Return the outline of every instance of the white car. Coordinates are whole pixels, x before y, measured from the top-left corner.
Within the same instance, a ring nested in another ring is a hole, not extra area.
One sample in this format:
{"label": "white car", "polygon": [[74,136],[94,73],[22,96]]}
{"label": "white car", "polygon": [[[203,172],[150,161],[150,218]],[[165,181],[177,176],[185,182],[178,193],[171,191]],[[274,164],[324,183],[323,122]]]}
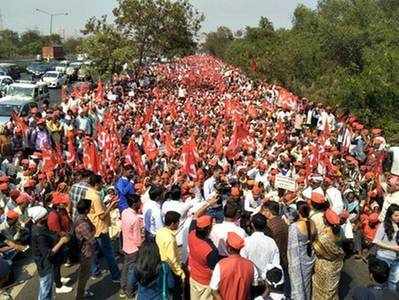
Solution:
{"label": "white car", "polygon": [[67,77],[63,74],[57,71],[48,71],[43,75],[42,80],[45,84],[46,83],[49,88],[58,88],[65,84],[67,79]]}
{"label": "white car", "polygon": [[56,64],[55,69],[55,71],[57,71],[61,73],[65,73],[69,65],[69,61],[63,60],[65,61],[62,61]]}

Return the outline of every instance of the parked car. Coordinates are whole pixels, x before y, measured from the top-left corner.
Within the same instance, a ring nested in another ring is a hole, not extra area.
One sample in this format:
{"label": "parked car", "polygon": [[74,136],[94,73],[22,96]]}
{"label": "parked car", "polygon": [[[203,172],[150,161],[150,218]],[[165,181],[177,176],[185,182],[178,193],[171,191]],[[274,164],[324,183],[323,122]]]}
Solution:
{"label": "parked car", "polygon": [[20,73],[21,73],[19,68],[16,64],[10,63],[0,63],[0,69],[4,74],[4,72],[14,80],[17,80],[21,78]]}
{"label": "parked car", "polygon": [[2,97],[6,94],[6,90],[7,86],[13,83],[14,82],[12,78],[10,76],[0,75],[0,97]]}
{"label": "parked car", "polygon": [[40,82],[36,83],[28,82],[17,82],[12,84],[7,87],[6,96],[0,100],[17,99],[21,99],[30,100],[36,102],[44,101],[45,100],[49,100],[49,92],[46,84]]}
{"label": "parked car", "polygon": [[12,112],[15,112],[21,116],[27,116],[31,108],[36,106],[38,105],[34,101],[21,99],[11,99],[5,100],[1,99],[0,102],[0,125],[4,125],[9,122],[11,118]]}
{"label": "parked car", "polygon": [[63,85],[65,84],[67,79],[65,75],[57,71],[49,71],[45,73],[42,78],[42,82],[46,83],[49,88],[59,88]]}
{"label": "parked car", "polygon": [[27,67],[26,69],[28,72],[28,73],[32,74],[32,79],[41,79],[41,78],[45,73],[51,69],[51,66],[48,64],[38,63],[34,63]]}
{"label": "parked car", "polygon": [[67,60],[56,63],[55,67],[55,71],[57,71],[61,73],[65,74],[67,69],[69,65],[69,61],[65,61]]}
{"label": "parked car", "polygon": [[75,81],[78,79],[78,72],[83,63],[78,61],[79,62],[74,62],[70,63],[70,64],[66,70],[66,74],[70,82]]}

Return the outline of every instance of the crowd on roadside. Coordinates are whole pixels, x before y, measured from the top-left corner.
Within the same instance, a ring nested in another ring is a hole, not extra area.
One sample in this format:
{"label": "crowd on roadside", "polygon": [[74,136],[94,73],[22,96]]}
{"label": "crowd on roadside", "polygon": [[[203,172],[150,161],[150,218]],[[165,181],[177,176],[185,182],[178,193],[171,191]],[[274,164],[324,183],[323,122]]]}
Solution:
{"label": "crowd on roadside", "polygon": [[[0,128],[0,285],[4,286],[11,281],[13,261],[22,256],[31,256],[36,263],[40,284],[38,299],[53,299],[53,285],[56,293],[73,293],[77,300],[94,295],[87,283],[89,279],[103,276],[99,259],[104,258],[113,283],[120,286],[120,298],[157,299],[338,299],[343,262],[352,255],[367,264],[373,279],[372,285],[358,287],[350,291],[351,299],[398,299],[396,292],[399,279],[399,160],[385,140],[381,129],[366,129],[355,117],[296,96],[281,87],[250,80],[238,70],[210,56],[190,56],[171,63],[148,65],[134,74],[114,75],[109,83],[98,82],[96,89],[67,91],[63,89],[62,102],[53,107],[37,105],[26,118],[14,114],[11,122]],[[68,286],[70,278],[62,277],[61,266],[79,264],[76,289]],[[118,256],[122,261],[122,269],[118,265]]]}

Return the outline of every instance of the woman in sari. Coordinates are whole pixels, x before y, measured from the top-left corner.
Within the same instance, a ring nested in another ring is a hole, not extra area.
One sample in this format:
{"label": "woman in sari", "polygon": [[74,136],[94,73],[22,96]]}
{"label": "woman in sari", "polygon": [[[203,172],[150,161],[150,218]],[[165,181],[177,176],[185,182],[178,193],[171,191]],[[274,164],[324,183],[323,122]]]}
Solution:
{"label": "woman in sari", "polygon": [[335,212],[330,209],[327,209],[324,214],[324,220],[326,227],[319,235],[317,239],[313,244],[316,257],[314,272],[312,279],[313,287],[312,299],[317,300],[338,300],[338,286],[339,284],[341,271],[343,266],[344,252],[338,244],[340,237],[340,217]]}
{"label": "woman in sari", "polygon": [[297,203],[297,211],[299,215],[299,219],[289,227],[287,256],[288,256],[288,267],[290,276],[291,288],[291,298],[297,300],[307,300],[311,299],[311,282],[315,258],[312,247],[312,243],[315,239],[317,232],[315,225],[309,218],[310,209],[306,202],[301,201]]}

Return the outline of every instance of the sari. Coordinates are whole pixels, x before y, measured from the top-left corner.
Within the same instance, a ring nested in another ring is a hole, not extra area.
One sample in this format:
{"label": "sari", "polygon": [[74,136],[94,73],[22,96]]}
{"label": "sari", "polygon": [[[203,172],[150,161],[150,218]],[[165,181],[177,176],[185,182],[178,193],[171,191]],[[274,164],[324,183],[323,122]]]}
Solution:
{"label": "sari", "polygon": [[313,290],[312,299],[317,300],[338,300],[338,286],[339,284],[341,271],[343,267],[344,252],[337,244],[337,237],[332,232],[330,228],[326,228],[319,236],[317,240],[312,244],[316,255],[316,259],[312,281],[313,285]]}
{"label": "sari", "polygon": [[288,270],[290,275],[291,291],[291,298],[297,300],[307,300],[311,299],[311,286],[313,270],[315,259],[314,253],[310,256],[308,256],[307,249],[307,244],[310,243],[308,237],[299,231],[296,223],[289,226],[288,243],[287,251],[288,261]]}

